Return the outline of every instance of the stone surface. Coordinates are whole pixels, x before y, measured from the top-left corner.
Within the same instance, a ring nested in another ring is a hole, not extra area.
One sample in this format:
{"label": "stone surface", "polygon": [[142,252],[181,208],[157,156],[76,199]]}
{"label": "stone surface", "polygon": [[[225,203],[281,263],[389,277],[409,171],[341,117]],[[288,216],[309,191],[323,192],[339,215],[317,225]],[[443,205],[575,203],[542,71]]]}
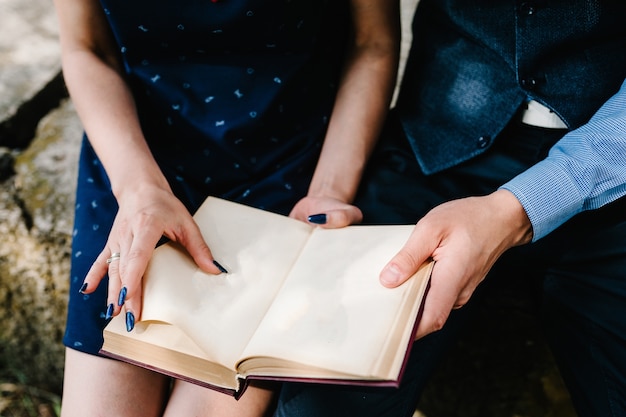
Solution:
{"label": "stone surface", "polygon": [[57,20],[52,8],[52,2],[48,0],[31,0],[27,2],[16,0],[0,0],[0,26],[2,33],[0,40],[0,120],[4,120],[10,115],[14,114],[19,106],[40,91],[44,85],[49,82],[60,69]]}
{"label": "stone surface", "polygon": [[12,373],[24,376],[31,383],[58,391],[62,382],[63,352],[61,337],[64,326],[68,283],[73,200],[78,144],[81,134],[71,103],[67,102],[42,121],[37,134],[30,147],[15,157],[15,175],[0,186],[0,234],[3,238],[0,246],[0,364],[11,369]]}
{"label": "stone surface", "polygon": [[[0,0],[0,25],[2,32],[0,39],[0,237],[0,368],[3,375],[11,375],[19,380],[60,393],[63,368],[63,351],[61,337],[64,326],[69,270],[69,253],[72,223],[73,194],[76,172],[77,142],[80,138],[80,126],[70,102],[66,102],[48,115],[49,110],[60,103],[65,94],[59,82],[60,61],[56,21],[50,0],[35,0],[28,2],[13,0]],[[50,89],[50,85],[57,85],[57,90]]]}

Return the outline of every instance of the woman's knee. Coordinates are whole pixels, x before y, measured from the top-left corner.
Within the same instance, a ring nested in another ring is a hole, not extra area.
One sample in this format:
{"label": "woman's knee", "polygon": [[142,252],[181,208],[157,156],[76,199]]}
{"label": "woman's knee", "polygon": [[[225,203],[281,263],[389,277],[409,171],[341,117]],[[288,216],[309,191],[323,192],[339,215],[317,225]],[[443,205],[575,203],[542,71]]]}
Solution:
{"label": "woman's knee", "polygon": [[169,379],[164,376],[136,366],[106,358],[85,353],[68,348],[66,351],[62,405],[62,417],[112,415],[121,417],[126,416],[158,416],[162,414],[163,406],[169,387]]}

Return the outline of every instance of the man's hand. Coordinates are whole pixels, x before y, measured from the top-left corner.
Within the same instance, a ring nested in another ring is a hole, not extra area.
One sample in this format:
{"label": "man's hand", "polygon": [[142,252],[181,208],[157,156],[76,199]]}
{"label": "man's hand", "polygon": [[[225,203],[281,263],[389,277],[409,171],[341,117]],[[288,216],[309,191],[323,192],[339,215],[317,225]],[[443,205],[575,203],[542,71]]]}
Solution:
{"label": "man's hand", "polygon": [[425,303],[423,315],[417,329],[416,338],[422,337],[443,327],[452,309],[460,308],[469,300],[477,286],[485,277],[498,258],[509,248],[529,242],[532,238],[532,230],[530,222],[523,208],[515,196],[506,190],[499,190],[487,196],[467,198],[451,201],[434,208],[416,224],[415,228],[406,244],[381,272],[380,279],[382,284],[387,287],[395,287],[403,283],[413,275],[421,264],[431,257],[436,261],[431,278],[431,284]]}

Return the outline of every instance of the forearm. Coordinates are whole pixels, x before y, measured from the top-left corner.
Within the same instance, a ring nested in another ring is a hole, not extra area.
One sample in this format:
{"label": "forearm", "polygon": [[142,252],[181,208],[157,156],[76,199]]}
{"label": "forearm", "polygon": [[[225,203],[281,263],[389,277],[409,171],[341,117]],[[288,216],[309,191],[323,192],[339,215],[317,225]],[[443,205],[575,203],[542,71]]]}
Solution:
{"label": "forearm", "polygon": [[142,133],[130,91],[123,78],[122,67],[118,57],[118,48],[113,39],[101,6],[97,0],[55,0],[55,8],[58,15],[62,62],[65,80],[73,102],[91,143],[105,168],[110,179],[114,193],[119,197],[126,188],[136,190],[138,183],[145,184],[149,182],[162,188],[169,187],[152,157]]}
{"label": "forearm", "polygon": [[396,79],[399,43],[399,24],[393,20],[393,12],[388,12],[386,21],[378,23],[380,32],[362,30],[357,35],[348,55],[342,79],[318,164],[307,195],[316,197],[323,196],[332,197],[345,202],[351,202],[356,192],[365,165],[378,137],[389,107]]}
{"label": "forearm", "polygon": [[63,61],[64,73],[70,94],[90,141],[107,172],[112,185],[113,192],[119,197],[127,186],[137,182],[149,181],[165,188],[167,184],[152,156],[143,136],[136,113],[135,106],[127,86],[118,72],[113,68],[88,51],[76,51],[65,54]]}
{"label": "forearm", "polygon": [[626,82],[619,92],[603,105],[587,124],[569,133],[552,148],[547,158],[501,187],[514,194],[522,204],[533,226],[533,240],[540,239],[581,211],[595,209],[626,195],[626,163],[624,157],[626,153]]}

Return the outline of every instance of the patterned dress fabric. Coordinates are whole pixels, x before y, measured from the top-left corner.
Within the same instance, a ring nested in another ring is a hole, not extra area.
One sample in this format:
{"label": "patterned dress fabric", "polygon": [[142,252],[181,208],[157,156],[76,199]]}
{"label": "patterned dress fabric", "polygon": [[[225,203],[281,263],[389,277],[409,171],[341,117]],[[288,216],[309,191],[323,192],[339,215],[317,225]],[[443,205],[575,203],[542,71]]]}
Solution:
{"label": "patterned dress fabric", "polygon": [[[102,5],[124,64],[128,82],[134,94],[144,134],[154,155],[175,192],[192,213],[209,194],[286,214],[306,192],[319,152],[334,100],[349,27],[347,1],[333,0],[180,0],[173,2],[102,0]],[[106,306],[106,280],[91,295],[78,293],[88,269],[104,246],[117,209],[107,176],[86,137],[80,159],[73,242],[70,298],[64,343],[71,348],[94,354],[101,348]]]}

